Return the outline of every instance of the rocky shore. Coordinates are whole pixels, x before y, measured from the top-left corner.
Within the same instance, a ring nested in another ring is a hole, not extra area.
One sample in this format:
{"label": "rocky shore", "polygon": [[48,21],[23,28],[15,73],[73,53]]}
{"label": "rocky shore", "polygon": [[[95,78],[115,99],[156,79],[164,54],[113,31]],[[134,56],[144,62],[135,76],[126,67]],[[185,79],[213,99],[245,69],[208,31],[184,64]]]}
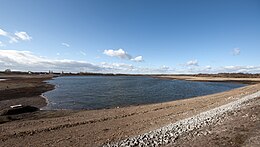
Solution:
{"label": "rocky shore", "polygon": [[163,146],[174,143],[180,136],[189,132],[200,129],[203,127],[211,125],[223,120],[224,118],[228,116],[228,113],[234,111],[240,107],[248,101],[252,99],[260,97],[260,91],[257,92],[246,96],[230,103],[221,106],[196,115],[189,118],[187,118],[165,126],[160,128],[138,136],[125,139],[116,143],[109,143],[103,146],[106,147],[115,147],[136,146],[152,146],[150,147],[159,146]]}

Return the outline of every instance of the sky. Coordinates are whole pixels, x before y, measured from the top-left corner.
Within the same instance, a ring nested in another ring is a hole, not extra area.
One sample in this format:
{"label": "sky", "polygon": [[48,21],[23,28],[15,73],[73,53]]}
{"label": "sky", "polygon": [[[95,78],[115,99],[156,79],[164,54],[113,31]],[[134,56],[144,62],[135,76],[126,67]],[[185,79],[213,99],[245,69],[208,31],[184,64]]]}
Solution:
{"label": "sky", "polygon": [[260,62],[259,58],[260,52],[260,0],[254,0],[133,0],[22,0],[0,0],[0,70],[8,69],[26,71],[47,71],[52,70],[56,72],[90,72],[113,73],[153,73],[172,74],[233,72],[260,73]]}

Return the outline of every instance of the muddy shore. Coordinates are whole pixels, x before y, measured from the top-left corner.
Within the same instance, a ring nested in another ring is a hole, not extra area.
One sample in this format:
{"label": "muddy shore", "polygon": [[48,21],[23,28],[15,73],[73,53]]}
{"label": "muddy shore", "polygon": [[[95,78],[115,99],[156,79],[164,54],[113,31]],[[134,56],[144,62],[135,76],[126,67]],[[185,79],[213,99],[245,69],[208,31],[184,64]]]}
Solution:
{"label": "muddy shore", "polygon": [[[225,92],[210,95],[187,99],[170,102],[146,105],[126,107],[117,109],[91,110],[89,111],[40,111],[32,113],[28,113],[11,116],[1,116],[0,121],[3,121],[0,125],[1,130],[0,139],[0,146],[48,146],[52,145],[57,146],[100,146],[111,142],[115,142],[139,135],[192,116],[237,100],[243,97],[256,92],[260,90],[260,84],[255,84]],[[51,90],[53,86],[42,82],[51,78],[51,76],[47,77],[39,77],[8,77],[12,80],[0,81],[0,88],[1,93],[0,98],[0,103],[1,109],[8,107],[9,104],[14,104],[21,103],[25,105],[33,105],[37,107],[41,107],[46,104],[43,98],[39,96],[43,91]]]}
{"label": "muddy shore", "polygon": [[0,111],[12,105],[20,104],[25,105],[29,105],[34,106],[40,108],[46,105],[46,101],[45,99],[41,97],[41,94],[47,91],[54,89],[54,85],[50,85],[43,81],[53,78],[53,75],[36,75],[32,76],[20,75],[13,75],[11,76],[0,76],[0,79],[5,79],[4,81],[0,81],[0,94],[1,92],[0,99]]}

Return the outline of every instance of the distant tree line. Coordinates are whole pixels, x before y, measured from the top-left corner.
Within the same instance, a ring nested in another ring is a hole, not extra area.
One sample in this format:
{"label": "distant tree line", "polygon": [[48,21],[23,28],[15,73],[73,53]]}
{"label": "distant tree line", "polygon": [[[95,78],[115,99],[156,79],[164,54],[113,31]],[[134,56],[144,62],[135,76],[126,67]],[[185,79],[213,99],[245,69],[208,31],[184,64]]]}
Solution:
{"label": "distant tree line", "polygon": [[236,78],[260,78],[260,74],[259,73],[255,74],[249,73],[227,73],[209,74],[202,73],[198,74],[124,74],[116,73],[118,74],[112,73],[101,73],[83,72],[76,73],[66,72],[59,72],[61,73],[51,71],[51,70],[47,72],[34,72],[30,71],[26,72],[20,71],[11,71],[11,69],[7,69],[4,71],[0,71],[0,74],[17,75],[31,74],[33,75],[50,74],[60,76],[187,76],[206,77],[217,77]]}
{"label": "distant tree line", "polygon": [[202,77],[219,77],[234,78],[260,78],[260,74],[259,73],[255,74],[249,73],[220,73],[216,74],[198,74],[193,76]]}

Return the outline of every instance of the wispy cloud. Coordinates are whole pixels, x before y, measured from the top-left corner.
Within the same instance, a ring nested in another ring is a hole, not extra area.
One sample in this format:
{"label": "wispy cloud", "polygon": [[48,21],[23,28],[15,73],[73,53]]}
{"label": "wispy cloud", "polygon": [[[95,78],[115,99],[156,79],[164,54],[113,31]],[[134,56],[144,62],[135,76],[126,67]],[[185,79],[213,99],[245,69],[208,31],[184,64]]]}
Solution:
{"label": "wispy cloud", "polygon": [[67,43],[63,43],[65,42],[61,43],[61,45],[68,47],[69,47],[71,46]]}
{"label": "wispy cloud", "polygon": [[125,51],[124,50],[120,48],[121,49],[115,50],[110,49],[108,50],[104,50],[103,54],[108,55],[106,56],[117,57],[123,59],[131,60],[136,62],[140,62],[144,61],[142,56],[133,57]]}
{"label": "wispy cloud", "polygon": [[7,36],[8,34],[8,33],[0,28],[0,36]]}
{"label": "wispy cloud", "polygon": [[28,41],[32,39],[31,35],[30,37],[26,32],[17,32],[15,33],[16,39],[26,41]]}
{"label": "wispy cloud", "polygon": [[6,45],[4,43],[0,41],[0,47],[4,47]]}
{"label": "wispy cloud", "polygon": [[220,70],[226,72],[235,72],[250,73],[259,73],[260,71],[260,66],[225,66],[219,69]]}
{"label": "wispy cloud", "polygon": [[84,51],[80,51],[80,55],[81,54],[84,56],[86,56],[86,53]]}
{"label": "wispy cloud", "polygon": [[239,48],[235,48],[232,50],[232,54],[235,56],[240,55],[241,51]]}
{"label": "wispy cloud", "polygon": [[131,59],[131,60],[136,62],[140,62],[144,61],[142,56],[138,56],[136,57]]}
{"label": "wispy cloud", "polygon": [[199,64],[198,65],[198,60],[191,60],[187,62],[186,65],[189,66],[198,66]]}
{"label": "wispy cloud", "polygon": [[230,65],[232,66],[227,66],[215,67],[215,68],[207,66],[198,68],[187,69],[186,71],[186,69],[182,70],[177,70],[176,73],[190,73],[194,74],[199,73],[259,73],[260,71],[260,66],[238,66]]}
{"label": "wispy cloud", "polygon": [[9,43],[16,43],[20,41],[29,41],[33,38],[30,36],[29,36],[27,32],[23,31],[19,32],[15,32],[14,34],[3,30],[4,29],[0,29],[0,36],[3,36],[9,38]]}
{"label": "wispy cloud", "polygon": [[102,68],[103,66],[103,69],[109,72],[120,72],[124,73],[125,72],[129,72],[133,71],[134,67],[134,66],[130,64],[120,63],[112,63],[102,62],[101,65]]}
{"label": "wispy cloud", "polygon": [[119,63],[112,63],[102,62],[101,65],[105,71],[105,72],[120,73],[127,73],[144,74],[152,74],[169,73],[173,73],[174,71],[175,70],[167,66],[155,67],[154,68],[148,67],[141,67],[135,66],[131,64]]}
{"label": "wispy cloud", "polygon": [[212,69],[212,67],[208,65],[208,66],[205,67],[205,69],[210,70]]}
{"label": "wispy cloud", "polygon": [[19,40],[15,38],[17,37],[9,36],[9,40],[10,38],[9,43],[17,43],[18,41]]}

